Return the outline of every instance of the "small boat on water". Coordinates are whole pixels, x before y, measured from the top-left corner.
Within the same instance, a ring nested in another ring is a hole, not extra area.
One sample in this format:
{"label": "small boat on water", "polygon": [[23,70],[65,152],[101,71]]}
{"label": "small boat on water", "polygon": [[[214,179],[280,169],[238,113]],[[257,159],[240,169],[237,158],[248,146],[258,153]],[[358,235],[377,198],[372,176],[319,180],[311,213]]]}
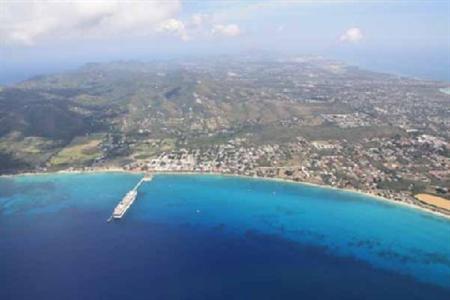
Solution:
{"label": "small boat on water", "polygon": [[153,179],[153,175],[149,174],[145,176],[143,176],[145,177],[141,180],[147,182],[152,180]]}

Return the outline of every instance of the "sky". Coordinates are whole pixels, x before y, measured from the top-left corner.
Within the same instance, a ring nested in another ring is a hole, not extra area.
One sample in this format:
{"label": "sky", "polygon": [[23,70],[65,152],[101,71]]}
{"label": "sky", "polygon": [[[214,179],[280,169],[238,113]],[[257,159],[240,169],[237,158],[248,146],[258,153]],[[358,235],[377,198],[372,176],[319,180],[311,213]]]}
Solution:
{"label": "sky", "polygon": [[0,0],[0,83],[14,82],[36,74],[73,68],[88,62],[119,60],[149,60],[165,58],[251,53],[263,51],[292,55],[317,55],[340,59],[349,63],[376,70],[434,79],[450,80],[450,0],[329,0],[265,1],[250,0],[244,1],[230,0],[226,1],[138,0],[125,1],[105,0],[72,0],[44,1]]}

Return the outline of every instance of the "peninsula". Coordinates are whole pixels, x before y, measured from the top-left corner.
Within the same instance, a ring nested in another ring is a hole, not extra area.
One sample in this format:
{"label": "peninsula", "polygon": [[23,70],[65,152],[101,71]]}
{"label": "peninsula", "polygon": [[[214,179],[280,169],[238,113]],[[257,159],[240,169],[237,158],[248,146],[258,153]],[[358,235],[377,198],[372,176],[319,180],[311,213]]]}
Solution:
{"label": "peninsula", "polygon": [[206,61],[196,60],[145,63],[135,62],[119,62],[87,65],[76,71],[34,78],[15,85],[1,88],[0,100],[0,173],[46,172],[114,169],[141,172],[181,172],[214,173],[289,180],[358,191],[448,214],[450,179],[450,95],[441,91],[448,89],[447,83],[407,78],[362,70],[336,61],[313,57],[293,57],[273,58],[260,56],[235,58],[223,57]]}

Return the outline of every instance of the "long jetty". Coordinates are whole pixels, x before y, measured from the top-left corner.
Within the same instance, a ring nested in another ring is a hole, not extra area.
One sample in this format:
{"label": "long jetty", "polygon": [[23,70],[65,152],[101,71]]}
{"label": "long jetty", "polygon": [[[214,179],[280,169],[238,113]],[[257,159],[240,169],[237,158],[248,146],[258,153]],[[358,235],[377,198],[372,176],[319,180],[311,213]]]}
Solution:
{"label": "long jetty", "polygon": [[139,187],[141,186],[143,182],[152,180],[152,175],[145,175],[134,187],[134,188],[129,191],[118,204],[115,208],[112,214],[108,219],[107,221],[109,222],[113,219],[120,219],[124,216],[127,211],[131,206],[136,199],[137,197]]}

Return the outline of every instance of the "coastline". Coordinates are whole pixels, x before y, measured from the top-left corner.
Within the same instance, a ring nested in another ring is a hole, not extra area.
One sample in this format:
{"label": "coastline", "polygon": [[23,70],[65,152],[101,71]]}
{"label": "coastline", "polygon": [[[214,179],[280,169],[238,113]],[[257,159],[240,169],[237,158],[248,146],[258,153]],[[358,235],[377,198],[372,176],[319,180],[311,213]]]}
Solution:
{"label": "coastline", "polygon": [[262,177],[237,174],[232,174],[216,172],[206,172],[184,171],[178,170],[172,171],[168,170],[158,171],[145,171],[131,170],[115,167],[109,167],[107,168],[96,168],[85,170],[63,170],[51,172],[26,172],[15,174],[6,174],[0,175],[0,178],[7,178],[25,176],[40,176],[56,174],[79,174],[102,173],[116,173],[139,174],[151,173],[155,175],[207,175],[227,177],[233,177],[258,180],[263,180],[294,184],[298,184],[312,187],[329,189],[340,192],[352,193],[367,197],[377,201],[381,201],[395,205],[398,205],[443,218],[450,221],[450,215],[436,210],[430,207],[430,208],[384,197],[360,190],[346,188],[342,188],[320,184],[303,181],[296,181],[279,177]]}

